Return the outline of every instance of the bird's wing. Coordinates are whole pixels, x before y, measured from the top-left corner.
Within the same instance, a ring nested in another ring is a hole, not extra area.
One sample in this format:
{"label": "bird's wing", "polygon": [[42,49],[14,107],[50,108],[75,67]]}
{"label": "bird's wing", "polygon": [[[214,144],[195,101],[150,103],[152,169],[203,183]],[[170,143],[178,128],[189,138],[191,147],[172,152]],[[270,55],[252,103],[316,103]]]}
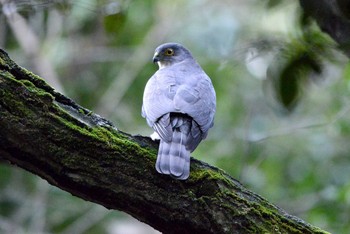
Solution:
{"label": "bird's wing", "polygon": [[174,88],[175,84],[174,78],[168,76],[162,72],[156,72],[149,80],[146,85],[144,92],[143,101],[142,112],[142,116],[146,118],[148,125],[154,129],[159,135],[162,139],[168,142],[171,141],[172,134],[172,130],[170,124],[170,118],[169,113],[176,111],[173,104],[173,99],[175,92]]}
{"label": "bird's wing", "polygon": [[155,129],[163,140],[168,140],[170,135],[172,135],[169,116],[163,116],[171,112],[183,113],[192,117],[198,126],[192,128],[191,133],[194,139],[192,141],[193,149],[197,146],[201,139],[205,138],[208,130],[213,124],[215,109],[216,98],[214,89],[208,76],[202,71],[200,67],[194,66],[191,67],[191,64],[186,65],[185,70],[180,67],[175,67],[171,69],[162,69],[157,71],[146,84],[143,100],[142,115],[146,118],[149,125]]}
{"label": "bird's wing", "polygon": [[192,82],[186,82],[178,88],[177,92],[174,98],[174,106],[182,112],[187,114],[193,118],[199,126],[201,131],[205,134],[213,124],[214,116],[216,109],[216,95],[212,84],[208,76],[203,72],[193,75],[195,77],[187,77],[186,81],[192,79]]}

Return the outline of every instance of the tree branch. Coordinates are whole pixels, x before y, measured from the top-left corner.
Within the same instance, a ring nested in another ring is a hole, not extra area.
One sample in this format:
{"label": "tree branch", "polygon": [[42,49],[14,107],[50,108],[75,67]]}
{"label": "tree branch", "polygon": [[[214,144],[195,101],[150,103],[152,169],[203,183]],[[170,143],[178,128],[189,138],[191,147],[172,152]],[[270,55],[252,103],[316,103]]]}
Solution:
{"label": "tree branch", "polygon": [[132,136],[118,130],[108,121],[78,105],[68,98],[58,93],[39,77],[15,64],[4,51],[0,50],[0,157],[47,180],[51,184],[82,198],[102,205],[108,208],[123,211],[165,233],[327,233],[285,212],[258,195],[246,189],[237,181],[221,170],[191,158],[191,174],[188,180],[180,181],[158,174],[154,168],[158,144],[151,141],[148,137]]}
{"label": "tree branch", "polygon": [[350,16],[349,9],[350,3],[346,0],[298,0],[301,6],[307,16],[311,16],[316,21],[320,28],[337,42],[344,53],[350,58]]}

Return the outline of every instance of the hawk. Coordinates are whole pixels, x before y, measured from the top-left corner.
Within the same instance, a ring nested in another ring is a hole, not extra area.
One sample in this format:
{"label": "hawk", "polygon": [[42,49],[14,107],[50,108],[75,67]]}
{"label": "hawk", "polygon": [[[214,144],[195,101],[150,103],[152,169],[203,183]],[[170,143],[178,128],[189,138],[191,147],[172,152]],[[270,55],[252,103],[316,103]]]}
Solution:
{"label": "hawk", "polygon": [[151,135],[152,139],[159,138],[160,142],[156,164],[156,169],[159,173],[169,175],[176,179],[183,180],[188,179],[190,172],[190,153],[194,151],[200,142],[207,137],[209,129],[213,126],[216,109],[216,94],[210,79],[193,57],[189,50],[180,44],[176,43],[165,43],[156,48],[153,59],[153,62],[158,64],[159,68],[148,81],[145,87],[143,98],[142,115],[146,120],[148,125],[154,129],[155,133]]}

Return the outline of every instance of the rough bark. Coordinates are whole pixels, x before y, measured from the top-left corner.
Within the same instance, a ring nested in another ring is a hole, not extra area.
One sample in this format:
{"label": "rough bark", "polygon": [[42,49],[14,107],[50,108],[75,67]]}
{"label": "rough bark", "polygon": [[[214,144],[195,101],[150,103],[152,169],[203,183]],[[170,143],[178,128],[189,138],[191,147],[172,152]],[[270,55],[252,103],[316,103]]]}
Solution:
{"label": "rough bark", "polygon": [[118,130],[108,121],[80,106],[68,98],[56,92],[39,77],[15,64],[4,51],[0,50],[0,157],[47,180],[51,184],[86,200],[100,204],[108,208],[123,211],[165,233],[327,233],[293,216],[289,215],[260,196],[246,189],[237,181],[221,170],[191,158],[191,174],[188,180],[180,181],[158,174],[154,168],[158,144],[151,141],[148,137],[132,136]]}

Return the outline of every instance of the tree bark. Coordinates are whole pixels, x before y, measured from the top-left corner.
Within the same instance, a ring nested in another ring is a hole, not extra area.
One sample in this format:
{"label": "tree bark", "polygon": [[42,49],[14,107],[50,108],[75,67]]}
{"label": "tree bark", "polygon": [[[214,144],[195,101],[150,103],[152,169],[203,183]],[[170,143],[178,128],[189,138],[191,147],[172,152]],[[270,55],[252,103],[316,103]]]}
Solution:
{"label": "tree bark", "polygon": [[44,80],[14,63],[4,51],[0,50],[0,157],[47,180],[49,183],[83,199],[103,205],[107,208],[123,211],[165,233],[327,233],[285,212],[258,195],[246,189],[237,181],[221,170],[198,160],[191,158],[191,175],[187,181],[179,181],[157,173],[154,167],[158,143],[151,141],[148,137],[132,136],[116,129],[111,122],[78,105],[70,99],[62,95],[46,84]]}

